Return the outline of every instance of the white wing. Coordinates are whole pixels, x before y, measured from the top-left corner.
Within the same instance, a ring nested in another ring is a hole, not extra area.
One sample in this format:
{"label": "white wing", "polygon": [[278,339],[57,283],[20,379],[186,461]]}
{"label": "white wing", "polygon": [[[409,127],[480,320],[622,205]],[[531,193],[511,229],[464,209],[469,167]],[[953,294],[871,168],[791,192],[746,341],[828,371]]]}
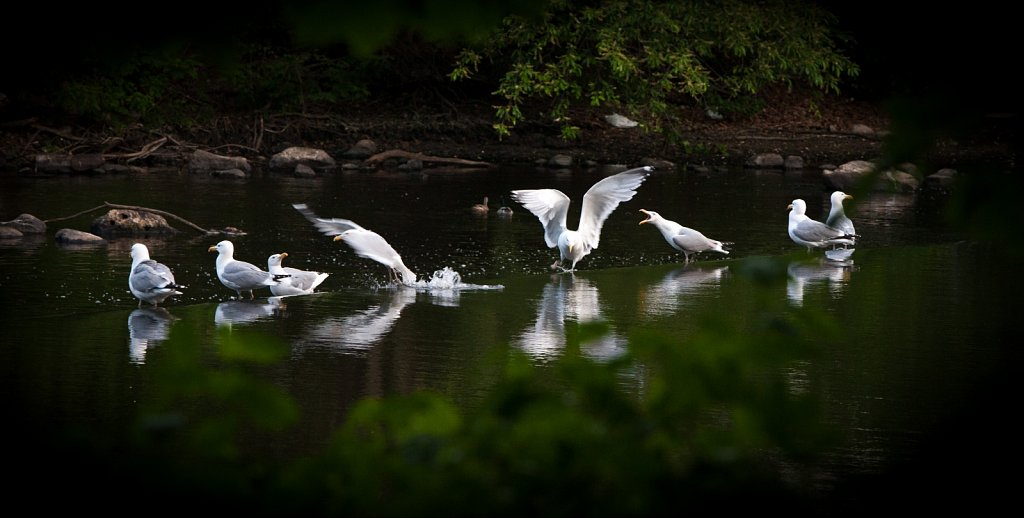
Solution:
{"label": "white wing", "polygon": [[304,204],[293,204],[293,207],[305,217],[319,230],[323,233],[329,236],[335,236],[349,230],[365,230],[361,226],[350,220],[338,218],[324,219],[317,216]]}
{"label": "white wing", "polygon": [[594,184],[583,197],[582,210],[578,231],[587,245],[596,249],[599,243],[600,233],[604,222],[614,209],[622,202],[632,199],[637,189],[649,175],[653,168],[649,166],[628,170],[605,178]]}
{"label": "white wing", "polygon": [[349,245],[357,255],[373,260],[390,267],[397,268],[402,264],[400,256],[397,252],[385,239],[375,232],[360,228],[359,229],[346,231],[341,236],[341,240]]}
{"label": "white wing", "polygon": [[550,249],[557,246],[559,236],[566,231],[566,221],[570,199],[563,193],[554,189],[537,189],[535,190],[515,190],[511,192],[512,198],[521,204],[539,219],[545,231],[545,242]]}

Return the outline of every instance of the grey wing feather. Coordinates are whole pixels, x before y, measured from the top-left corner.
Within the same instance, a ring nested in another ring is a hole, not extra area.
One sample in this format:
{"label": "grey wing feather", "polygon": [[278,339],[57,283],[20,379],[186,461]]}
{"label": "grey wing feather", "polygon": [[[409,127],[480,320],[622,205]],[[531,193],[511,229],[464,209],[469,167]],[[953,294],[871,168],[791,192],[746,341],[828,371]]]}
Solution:
{"label": "grey wing feather", "polygon": [[820,242],[843,237],[845,234],[820,222],[809,219],[803,219],[796,227],[794,232],[799,238],[809,242]]}
{"label": "grey wing feather", "polygon": [[262,270],[250,263],[236,260],[225,266],[224,271],[224,276],[226,280],[236,285],[245,290],[262,286],[267,286],[275,284],[273,277],[270,273]]}
{"label": "grey wing feather", "polygon": [[162,288],[166,286],[175,284],[173,275],[168,267],[153,260],[141,261],[138,266],[133,270],[131,278],[132,284],[136,290],[143,292],[147,292],[157,288]]}
{"label": "grey wing feather", "polygon": [[313,288],[318,284],[317,280],[321,274],[319,272],[299,270],[299,269],[288,267],[284,267],[285,272],[291,275],[291,284],[303,290],[309,290]]}

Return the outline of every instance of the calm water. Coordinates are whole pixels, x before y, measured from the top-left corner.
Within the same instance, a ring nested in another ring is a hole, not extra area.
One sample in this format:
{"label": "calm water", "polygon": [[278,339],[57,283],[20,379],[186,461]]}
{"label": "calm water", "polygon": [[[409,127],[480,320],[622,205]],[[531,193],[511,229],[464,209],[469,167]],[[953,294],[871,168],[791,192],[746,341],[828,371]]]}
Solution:
{"label": "calm water", "polygon": [[[213,344],[225,333],[259,332],[285,344],[285,359],[259,372],[297,400],[304,425],[275,448],[304,451],[321,447],[357,399],[431,388],[469,405],[486,393],[490,375],[479,365],[500,346],[511,344],[543,367],[565,351],[569,323],[605,322],[609,332],[584,346],[585,355],[603,362],[622,353],[637,330],[665,331],[684,343],[700,331],[702,314],[725,307],[740,321],[757,318],[742,280],[766,261],[787,267],[789,276],[770,291],[774,304],[819,308],[840,323],[842,338],[820,344],[825,354],[792,369],[793,386],[813,386],[822,392],[830,418],[849,438],[807,482],[827,486],[839,480],[890,473],[904,465],[979,447],[975,440],[1003,419],[1001,393],[987,390],[1004,372],[1015,275],[996,251],[958,235],[943,222],[941,197],[877,193],[858,196],[851,213],[863,240],[849,262],[833,263],[795,247],[786,234],[787,206],[794,197],[806,199],[810,216],[820,219],[827,210],[828,194],[817,173],[734,171],[705,174],[659,170],[605,223],[600,248],[580,262],[577,273],[553,275],[547,268],[558,253],[544,247],[540,223],[506,197],[515,214],[510,218],[476,216],[468,209],[487,195],[495,209],[511,189],[556,187],[574,199],[569,221],[576,220],[581,194],[605,173],[582,171],[563,173],[511,167],[494,170],[415,174],[392,172],[339,174],[309,180],[263,173],[242,181],[169,173],[99,177],[30,178],[0,175],[0,219],[9,221],[25,211],[43,219],[64,217],[106,202],[147,206],[180,215],[204,227],[236,226],[248,234],[234,238],[236,258],[264,266],[270,253],[288,252],[285,265],[331,273],[316,295],[274,301],[263,291],[252,301],[240,301],[216,279],[210,247],[222,237],[199,235],[178,224],[183,234],[172,238],[114,239],[100,246],[78,247],[56,245],[52,233],[63,226],[85,230],[102,211],[51,224],[47,235],[0,243],[3,345],[0,349],[0,376],[8,402],[8,420],[29,427],[68,427],[83,435],[102,435],[129,423],[142,403],[156,396],[154,369],[172,360],[167,337],[176,329],[197,329],[202,341]],[[459,274],[466,289],[416,290],[384,286],[386,270],[318,232],[290,206],[302,201],[322,217],[346,217],[384,235],[421,279],[447,267]],[[157,310],[139,308],[127,288],[130,245],[144,241],[154,258],[169,265],[188,291]],[[733,244],[730,257],[708,256],[685,268],[654,228],[639,225],[642,207]],[[947,444],[949,421],[974,408],[983,408],[987,419],[962,423],[964,440]],[[642,384],[639,371],[623,384]]]}

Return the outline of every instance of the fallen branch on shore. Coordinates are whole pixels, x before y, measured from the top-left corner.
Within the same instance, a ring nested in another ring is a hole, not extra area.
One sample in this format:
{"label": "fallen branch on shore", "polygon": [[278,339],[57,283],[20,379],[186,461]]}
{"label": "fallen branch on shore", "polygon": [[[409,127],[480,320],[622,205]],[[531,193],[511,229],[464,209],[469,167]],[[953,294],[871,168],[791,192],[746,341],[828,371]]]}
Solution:
{"label": "fallen branch on shore", "polygon": [[394,158],[417,159],[424,162],[452,164],[470,166],[476,166],[493,167],[492,163],[447,157],[438,157],[405,151],[396,149],[380,152],[364,160],[367,164]]}
{"label": "fallen branch on shore", "polygon": [[103,209],[114,209],[144,211],[174,219],[205,235],[219,234],[240,235],[244,235],[245,233],[233,227],[227,227],[224,229],[208,229],[201,227],[190,221],[177,215],[162,210],[139,206],[131,205],[126,205],[104,202],[103,204],[93,208],[81,211],[72,215],[44,220],[44,222],[48,224],[52,222],[61,221],[75,218],[88,213]]}

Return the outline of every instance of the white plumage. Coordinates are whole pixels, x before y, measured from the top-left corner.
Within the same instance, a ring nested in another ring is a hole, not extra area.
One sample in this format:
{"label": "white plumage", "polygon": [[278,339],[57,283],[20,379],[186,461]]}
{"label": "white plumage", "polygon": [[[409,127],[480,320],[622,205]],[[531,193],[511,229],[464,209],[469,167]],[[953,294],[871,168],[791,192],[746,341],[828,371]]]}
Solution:
{"label": "white plumage", "polygon": [[640,212],[645,214],[648,218],[640,222],[641,225],[648,223],[653,224],[661,233],[670,246],[684,253],[685,262],[689,263],[691,255],[695,255],[705,251],[712,251],[728,255],[730,251],[723,249],[727,243],[709,238],[699,231],[682,225],[674,221],[666,219],[656,212],[640,209]]}
{"label": "white plumage", "polygon": [[250,263],[233,259],[234,247],[232,241],[224,240],[208,248],[210,252],[219,252],[215,263],[218,278],[224,286],[235,291],[241,299],[243,292],[249,292],[250,299],[254,298],[253,290],[267,287],[276,286],[282,278],[288,277],[280,275],[276,276]]}
{"label": "white plumage", "polygon": [[[545,242],[549,248],[559,248],[560,258],[552,265],[552,269],[560,268],[564,271],[573,271],[580,260],[599,246],[600,235],[603,224],[614,209],[622,202],[632,199],[637,189],[654,169],[650,165],[621,172],[598,181],[584,194],[579,224],[576,230],[567,229],[567,217],[570,200],[568,196],[555,189],[513,190],[511,196],[539,219],[544,229]],[[571,261],[569,269],[561,265],[565,261]]]}
{"label": "white plumage", "polygon": [[788,207],[790,209],[788,221],[788,233],[793,242],[799,245],[804,246],[810,251],[815,248],[825,248],[843,245],[853,245],[853,236],[810,218],[806,214],[806,203],[801,199],[794,199]]}
{"label": "white plumage", "polygon": [[268,256],[268,270],[270,274],[281,276],[288,275],[288,277],[282,277],[279,283],[270,287],[271,292],[276,296],[304,295],[313,293],[316,287],[320,285],[330,274],[321,272],[302,270],[295,268],[282,266],[283,259],[289,255],[285,252]]}
{"label": "white plumage", "polygon": [[[852,236],[856,236],[855,228],[851,219],[845,214],[844,201],[848,199],[853,199],[853,196],[849,195],[842,191],[834,191],[830,197],[830,201],[831,205],[829,214],[825,222],[826,225]],[[856,237],[850,240],[855,243]]]}
{"label": "white plumage", "polygon": [[130,255],[132,262],[129,278],[129,287],[131,292],[139,301],[140,308],[143,302],[148,302],[155,307],[170,296],[183,294],[180,290],[186,287],[176,284],[172,271],[165,265],[151,259],[146,245],[139,243],[132,244]]}
{"label": "white plumage", "polygon": [[304,204],[293,204],[294,208],[310,221],[319,230],[326,235],[334,237],[333,241],[344,241],[359,256],[373,260],[388,267],[393,279],[405,285],[414,286],[417,281],[416,274],[406,266],[397,252],[385,239],[375,232],[364,228],[350,220],[338,218],[324,219],[317,216]]}

